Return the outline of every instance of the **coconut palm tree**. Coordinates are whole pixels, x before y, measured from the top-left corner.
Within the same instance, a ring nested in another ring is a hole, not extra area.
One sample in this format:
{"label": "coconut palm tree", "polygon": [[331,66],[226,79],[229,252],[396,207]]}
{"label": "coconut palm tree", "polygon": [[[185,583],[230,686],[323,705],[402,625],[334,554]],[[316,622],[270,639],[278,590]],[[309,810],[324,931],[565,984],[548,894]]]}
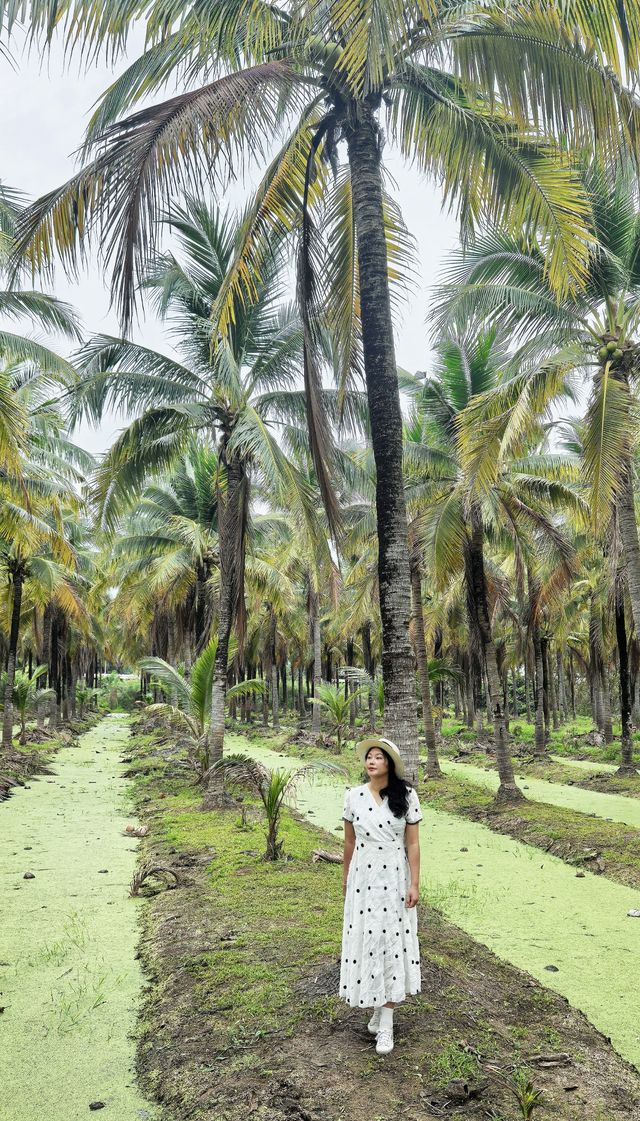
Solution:
{"label": "coconut palm tree", "polygon": [[[249,162],[270,162],[247,214],[231,268],[218,295],[216,316],[222,347],[234,331],[239,302],[250,303],[270,264],[272,232],[298,235],[298,288],[304,332],[304,370],[314,463],[322,495],[335,520],[316,359],[319,309],[325,305],[335,330],[337,363],[343,383],[365,371],[376,471],[379,583],[387,730],[412,755],[418,752],[410,638],[410,577],[402,471],[402,419],[398,389],[389,280],[391,251],[403,240],[400,222],[390,219],[383,188],[382,142],[385,128],[408,160],[437,179],[468,231],[480,217],[496,220],[512,231],[539,229],[548,245],[550,282],[563,294],[585,276],[587,199],[553,138],[611,154],[636,142],[638,109],[620,80],[636,69],[639,33],[613,0],[603,0],[594,7],[575,0],[536,5],[479,0],[469,3],[384,0],[374,9],[358,0],[290,5],[241,1],[200,12],[153,3],[146,11],[148,48],[108,90],[94,114],[86,144],[86,165],[71,181],[39,200],[22,226],[21,249],[40,265],[56,246],[66,265],[76,260],[87,231],[100,231],[103,255],[112,268],[112,287],[126,328],[134,311],[136,285],[144,276],[161,210],[180,182],[192,189],[201,182],[204,168],[224,185]],[[66,33],[86,50],[120,47],[131,17],[127,9],[96,20],[80,2],[70,0]],[[161,103],[122,117],[136,102],[177,77],[191,87]],[[27,22],[35,35],[53,36],[55,26],[45,0],[30,0]],[[346,144],[346,163],[331,183],[328,167],[337,167],[341,140]],[[0,8],[10,32],[18,9],[4,1]],[[317,269],[320,252],[321,229],[330,248]],[[273,156],[274,139],[285,141]]]}
{"label": "coconut palm tree", "polygon": [[521,340],[530,340],[529,383],[514,381],[495,397],[494,422],[501,424],[502,438],[508,439],[522,429],[531,402],[546,392],[546,408],[554,395],[541,372],[563,369],[590,381],[590,399],[580,440],[585,476],[589,483],[593,527],[596,533],[605,532],[615,506],[624,552],[625,567],[634,624],[640,631],[640,547],[635,510],[636,483],[633,459],[637,441],[638,375],[640,364],[640,198],[635,170],[627,163],[612,174],[596,163],[583,175],[593,205],[593,233],[584,285],[560,301],[548,279],[548,262],[543,246],[534,240],[524,243],[501,232],[484,236],[472,247],[452,258],[439,294],[439,321],[454,322],[474,315],[518,333]]}
{"label": "coconut palm tree", "polygon": [[170,471],[145,487],[132,510],[124,516],[109,547],[110,569],[117,592],[114,603],[119,614],[125,617],[138,633],[146,633],[163,619],[167,633],[166,652],[162,643],[156,652],[165,653],[170,664],[183,657],[188,666],[208,642],[213,620],[213,579],[217,572],[218,550],[217,521],[219,464],[216,449],[208,443],[193,439],[185,452],[185,458]]}
{"label": "coconut palm tree", "polygon": [[12,371],[12,392],[26,421],[25,448],[17,472],[0,472],[0,572],[11,597],[10,622],[4,707],[2,746],[8,750],[12,743],[13,694],[24,591],[40,586],[47,589],[50,599],[54,598],[74,612],[78,603],[69,582],[76,563],[76,555],[68,528],[69,514],[77,516],[83,504],[76,495],[93,463],[92,457],[71,443],[64,429],[61,411],[51,399],[49,376],[24,363]]}
{"label": "coconut palm tree", "polygon": [[[240,234],[238,224],[211,207],[190,197],[183,208],[174,208],[168,220],[178,236],[180,255],[167,254],[157,259],[145,282],[162,316],[169,319],[177,348],[186,360],[184,364],[121,339],[98,337],[84,348],[77,363],[84,380],[74,400],[74,416],[98,420],[107,404],[123,406],[141,415],[118,437],[97,471],[95,492],[103,525],[111,526],[153,473],[174,465],[185,453],[196,429],[214,439],[218,465],[216,500],[219,578],[216,665],[209,732],[211,760],[222,754],[229,643],[234,623],[241,639],[245,625],[244,576],[251,487],[256,485],[278,497],[281,504],[300,509],[302,519],[317,520],[315,493],[286,452],[288,437],[296,438],[305,415],[305,393],[295,386],[304,348],[304,330],[297,312],[281,302],[282,290],[277,281],[277,253],[255,288],[251,305],[238,302],[232,335],[212,350],[220,329],[210,312],[233,264],[234,246]],[[219,792],[207,792],[205,804],[213,804]]]}
{"label": "coconut palm tree", "polygon": [[[584,514],[584,505],[575,489],[579,476],[578,464],[536,452],[544,436],[539,425],[535,442],[532,429],[511,456],[500,455],[500,449],[492,446],[487,453],[493,457],[491,487],[479,488],[465,458],[469,432],[480,429],[488,443],[488,426],[482,420],[482,406],[492,388],[500,385],[500,373],[507,356],[504,340],[491,330],[473,335],[443,338],[439,349],[440,365],[436,376],[425,380],[423,392],[410,423],[415,435],[406,445],[408,502],[416,514],[435,586],[443,587],[460,572],[464,574],[469,631],[485,669],[494,730],[496,761],[500,777],[499,800],[519,798],[506,736],[505,706],[492,619],[496,599],[508,608],[509,587],[499,569],[487,556],[487,539],[515,551],[517,559],[517,580],[522,582],[527,553],[553,554],[566,560],[571,548],[553,515],[554,509],[567,507]],[[417,428],[421,428],[422,440],[415,438]]]}

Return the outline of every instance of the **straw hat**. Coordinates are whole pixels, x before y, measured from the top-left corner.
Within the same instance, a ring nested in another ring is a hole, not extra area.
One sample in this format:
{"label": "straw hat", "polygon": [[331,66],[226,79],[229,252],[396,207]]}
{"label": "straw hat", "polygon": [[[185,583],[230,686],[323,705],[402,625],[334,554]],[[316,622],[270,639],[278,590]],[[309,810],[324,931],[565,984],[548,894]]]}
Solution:
{"label": "straw hat", "polygon": [[384,751],[393,759],[397,776],[401,778],[405,777],[405,768],[398,747],[391,741],[382,737],[376,736],[372,736],[362,741],[355,746],[356,753],[364,765],[366,754],[369,749],[373,747],[377,747]]}

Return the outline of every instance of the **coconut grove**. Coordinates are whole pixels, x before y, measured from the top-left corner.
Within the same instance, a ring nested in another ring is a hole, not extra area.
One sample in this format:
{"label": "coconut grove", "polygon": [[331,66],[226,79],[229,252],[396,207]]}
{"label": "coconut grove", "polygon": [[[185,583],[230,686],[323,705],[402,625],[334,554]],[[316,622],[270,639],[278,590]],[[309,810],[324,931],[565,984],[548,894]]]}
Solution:
{"label": "coconut grove", "polygon": [[[0,1007],[5,1071],[2,1119],[72,1121],[97,1111],[117,1121],[383,1121],[448,1117],[609,1121],[640,1117],[640,1039],[633,986],[640,928],[640,558],[638,487],[640,280],[639,104],[640,20],[634,4],[341,1],[337,3],[51,4],[0,4],[0,62],[27,82],[38,58],[56,81],[75,74],[79,98],[98,64],[113,71],[95,104],[87,95],[72,175],[40,195],[0,175],[0,893]],[[437,266],[424,254],[425,231],[405,219],[390,166],[401,162],[456,220],[457,239]],[[112,299],[114,332],[91,325],[66,296],[70,277],[101,278]],[[409,370],[396,357],[419,278],[429,276],[421,307],[424,362]],[[47,129],[43,105],[21,144],[35,155]],[[148,315],[159,325],[152,342],[139,328]],[[104,452],[85,434],[110,432]]]}

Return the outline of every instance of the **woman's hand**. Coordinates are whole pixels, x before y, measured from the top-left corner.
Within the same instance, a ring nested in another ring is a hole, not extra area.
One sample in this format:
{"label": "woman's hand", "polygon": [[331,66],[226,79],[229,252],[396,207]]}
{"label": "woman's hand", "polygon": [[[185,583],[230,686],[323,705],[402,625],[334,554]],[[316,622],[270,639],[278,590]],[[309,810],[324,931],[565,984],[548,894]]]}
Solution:
{"label": "woman's hand", "polygon": [[414,908],[419,900],[419,887],[416,885],[411,885],[407,892],[406,901],[406,908]]}

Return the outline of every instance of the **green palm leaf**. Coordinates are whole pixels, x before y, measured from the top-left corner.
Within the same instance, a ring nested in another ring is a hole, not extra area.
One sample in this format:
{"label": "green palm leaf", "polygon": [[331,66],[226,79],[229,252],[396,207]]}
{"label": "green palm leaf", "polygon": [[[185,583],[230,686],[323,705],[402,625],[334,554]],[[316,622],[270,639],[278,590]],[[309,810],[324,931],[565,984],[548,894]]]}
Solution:
{"label": "green palm leaf", "polygon": [[193,708],[189,686],[184,677],[172,666],[163,659],[156,657],[148,657],[140,660],[140,668],[145,672],[153,676],[167,695],[175,695],[178,703],[186,712],[192,712]]}
{"label": "green palm leaf", "polygon": [[591,502],[592,522],[595,530],[602,530],[608,519],[621,468],[628,460],[630,446],[632,405],[628,387],[617,375],[608,361],[598,372],[594,380],[592,393],[585,420],[583,439],[583,455],[586,479],[591,489]]}

